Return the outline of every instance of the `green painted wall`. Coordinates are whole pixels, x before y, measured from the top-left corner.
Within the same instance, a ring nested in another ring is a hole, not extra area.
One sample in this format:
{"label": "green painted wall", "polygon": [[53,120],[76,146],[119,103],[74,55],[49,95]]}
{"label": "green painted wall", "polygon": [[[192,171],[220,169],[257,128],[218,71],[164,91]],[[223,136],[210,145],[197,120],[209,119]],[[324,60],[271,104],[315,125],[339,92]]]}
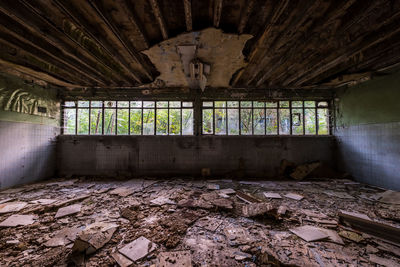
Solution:
{"label": "green painted wall", "polygon": [[[57,90],[52,88],[47,88],[36,85],[26,83],[21,79],[1,73],[0,76],[0,120],[5,121],[22,122],[58,126],[60,122],[60,101],[57,96]],[[39,112],[37,107],[42,107],[46,109],[46,113]]]}
{"label": "green painted wall", "polygon": [[337,98],[340,100],[335,102],[336,108],[336,127],[349,126],[363,124],[398,122],[400,121],[400,72],[385,76],[376,77],[369,81],[355,86],[340,90],[337,93]]}

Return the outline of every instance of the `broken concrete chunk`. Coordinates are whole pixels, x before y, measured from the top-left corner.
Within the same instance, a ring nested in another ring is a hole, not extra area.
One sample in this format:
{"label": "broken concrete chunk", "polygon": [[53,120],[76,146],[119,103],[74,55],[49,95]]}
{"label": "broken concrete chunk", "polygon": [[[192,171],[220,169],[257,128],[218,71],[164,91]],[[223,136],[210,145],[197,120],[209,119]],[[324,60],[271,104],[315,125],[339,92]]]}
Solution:
{"label": "broken concrete chunk", "polygon": [[388,190],[383,193],[379,195],[381,196],[379,199],[380,202],[384,203],[400,205],[400,192],[389,190]]}
{"label": "broken concrete chunk", "polygon": [[161,196],[160,196],[155,199],[151,200],[150,203],[154,205],[161,206],[167,204],[175,205],[176,203],[168,198],[169,197]]}
{"label": "broken concrete chunk", "polygon": [[249,243],[250,241],[251,243],[251,239],[248,232],[245,228],[241,227],[235,227],[231,226],[233,227],[228,227],[224,228],[224,233],[227,238],[236,245],[240,245]]}
{"label": "broken concrete chunk", "polygon": [[291,199],[299,201],[303,199],[304,197],[301,195],[293,193],[287,193],[289,194],[285,194],[284,196]]}
{"label": "broken concrete chunk", "polygon": [[200,219],[196,222],[196,225],[202,228],[206,229],[210,231],[215,232],[220,225],[222,224],[222,220],[216,218],[208,217],[204,217]]}
{"label": "broken concrete chunk", "polygon": [[320,166],[320,162],[314,162],[316,163],[303,164],[296,167],[294,171],[289,176],[296,180],[301,180],[305,178],[314,170],[318,167]]}
{"label": "broken concrete chunk", "polygon": [[22,226],[29,225],[34,223],[34,215],[12,215],[2,222],[0,223],[0,227],[9,227]]}
{"label": "broken concrete chunk", "polygon": [[125,246],[121,249],[120,248],[119,252],[133,261],[136,261],[144,257],[154,250],[156,249],[156,244],[155,244],[146,238],[142,236],[130,243]]}
{"label": "broken concrete chunk", "polygon": [[81,210],[82,205],[80,204],[76,204],[61,208],[56,212],[55,218],[59,218],[70,215],[75,214],[80,212]]}
{"label": "broken concrete chunk", "polygon": [[172,267],[176,266],[183,267],[191,267],[192,265],[191,253],[189,249],[185,251],[161,252],[158,256],[157,259],[157,267]]}
{"label": "broken concrete chunk", "polygon": [[280,207],[279,205],[278,212],[277,210],[278,215],[285,215],[287,211],[287,207],[282,205]]}
{"label": "broken concrete chunk", "polygon": [[345,238],[355,242],[358,243],[364,240],[364,238],[360,235],[354,232],[343,230],[339,232],[339,236],[341,236]]}
{"label": "broken concrete chunk", "polygon": [[253,256],[250,254],[239,251],[236,251],[233,253],[235,260],[241,261],[247,259],[249,259]]}
{"label": "broken concrete chunk", "polygon": [[121,267],[128,267],[132,265],[133,263],[133,262],[121,254],[117,252],[115,252],[111,254],[111,255],[118,264]]}
{"label": "broken concrete chunk", "polygon": [[45,246],[50,247],[65,246],[73,242],[74,242],[75,239],[78,233],[82,231],[82,229],[73,227],[74,228],[65,228],[56,233],[52,238],[45,243]]}
{"label": "broken concrete chunk", "polygon": [[212,204],[218,208],[223,209],[233,209],[233,204],[231,200],[222,198],[218,198],[220,199],[215,199],[210,201],[211,203]]}
{"label": "broken concrete chunk", "polygon": [[5,213],[13,212],[17,212],[24,208],[27,204],[26,202],[6,202],[8,203],[0,204],[0,214]]}
{"label": "broken concrete chunk", "polygon": [[279,193],[269,192],[265,192],[263,193],[266,198],[279,199],[281,199],[282,198],[280,194]]}
{"label": "broken concrete chunk", "polygon": [[137,188],[125,187],[119,187],[109,192],[109,194],[114,195],[118,195],[122,197],[125,197],[130,195],[134,193],[139,190]]}
{"label": "broken concrete chunk", "polygon": [[72,251],[75,252],[85,253],[87,255],[91,254],[102,247],[111,240],[114,233],[117,229],[119,225],[112,223],[101,222],[97,222],[88,226],[87,228],[80,232],[75,240],[74,245],[72,248]]}
{"label": "broken concrete chunk", "polygon": [[251,203],[253,204],[249,204],[242,206],[242,215],[245,217],[253,217],[265,214],[274,210],[276,211],[275,207],[272,205],[268,203]]}
{"label": "broken concrete chunk", "polygon": [[295,234],[301,238],[308,242],[316,241],[328,238],[329,236],[328,234],[323,231],[320,230],[320,228],[308,225],[303,226],[292,229],[289,229],[289,231]]}
{"label": "broken concrete chunk", "polygon": [[390,259],[386,259],[386,258],[379,257],[373,254],[372,253],[369,257],[370,262],[384,266],[389,267],[399,267],[400,265],[396,262]]}

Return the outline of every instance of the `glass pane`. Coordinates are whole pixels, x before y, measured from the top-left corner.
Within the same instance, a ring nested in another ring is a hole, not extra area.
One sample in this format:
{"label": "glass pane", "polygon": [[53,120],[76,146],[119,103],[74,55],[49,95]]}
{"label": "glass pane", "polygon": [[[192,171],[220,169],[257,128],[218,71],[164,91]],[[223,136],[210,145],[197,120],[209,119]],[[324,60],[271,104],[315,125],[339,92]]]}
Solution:
{"label": "glass pane", "polygon": [[65,107],[75,107],[75,102],[73,101],[66,101],[64,104]]}
{"label": "glass pane", "polygon": [[157,115],[156,134],[159,135],[167,135],[168,133],[168,109],[158,109],[157,111]]}
{"label": "glass pane", "polygon": [[239,101],[228,101],[227,104],[228,107],[239,107]]}
{"label": "glass pane", "polygon": [[118,109],[117,112],[117,134],[120,135],[128,135],[129,133],[129,109]]}
{"label": "glass pane", "polygon": [[170,109],[169,113],[170,118],[169,119],[169,134],[172,135],[180,135],[181,127],[181,109]]}
{"label": "glass pane", "polygon": [[154,109],[144,109],[143,112],[143,135],[154,135],[154,124],[155,116]]}
{"label": "glass pane", "polygon": [[194,131],[193,122],[193,109],[183,109],[182,112],[182,117],[183,115],[182,122],[182,134],[185,135],[193,135],[193,129]]}
{"label": "glass pane", "polygon": [[129,107],[129,101],[118,101],[117,105],[119,106],[117,107]]}
{"label": "glass pane", "polygon": [[290,134],[290,110],[288,109],[280,109],[279,112],[279,134],[283,135],[287,135]]}
{"label": "glass pane", "polygon": [[91,107],[102,107],[102,101],[91,101]]}
{"label": "glass pane", "polygon": [[253,107],[264,107],[265,102],[255,101],[253,101]]}
{"label": "glass pane", "polygon": [[292,101],[292,107],[302,107],[303,106],[303,102],[301,101]]}
{"label": "glass pane", "polygon": [[213,106],[213,102],[203,102],[203,107],[212,107]]}
{"label": "glass pane", "polygon": [[116,114],[116,110],[114,109],[105,109],[104,112],[104,134],[107,135],[114,135],[115,133],[115,124],[116,118],[115,120]]}
{"label": "glass pane", "polygon": [[277,125],[277,110],[275,109],[266,109],[266,134],[269,135],[276,135],[277,133],[278,128]]}
{"label": "glass pane", "polygon": [[315,109],[305,109],[305,134],[316,134],[316,118]]}
{"label": "glass pane", "polygon": [[289,101],[279,101],[279,107],[289,107]]}
{"label": "glass pane", "polygon": [[215,107],[226,107],[226,101],[215,101]]}
{"label": "glass pane", "polygon": [[265,120],[264,116],[265,114],[264,109],[254,109],[253,111],[254,119],[253,117],[253,122],[254,134],[257,135],[264,135],[265,133]]}
{"label": "glass pane", "polygon": [[91,119],[90,134],[93,135],[97,135],[102,134],[102,123],[103,125],[102,116],[102,109],[95,108],[94,110],[92,107],[91,112]]}
{"label": "glass pane", "polygon": [[64,134],[73,135],[75,135],[76,123],[76,109],[64,109]]}
{"label": "glass pane", "polygon": [[328,135],[329,133],[329,116],[328,109],[322,108],[324,109],[319,108],[318,111],[318,135]]}
{"label": "glass pane", "polygon": [[250,109],[241,109],[241,116],[240,120],[241,134],[244,135],[251,135],[252,133],[252,110]]}
{"label": "glass pane", "polygon": [[328,102],[324,101],[320,101],[322,102],[318,102],[318,107],[328,107]]}
{"label": "glass pane", "polygon": [[155,102],[153,101],[143,101],[143,107],[155,107]]}
{"label": "glass pane", "polygon": [[78,134],[85,134],[83,135],[89,134],[89,109],[78,109]]}
{"label": "glass pane", "polygon": [[225,135],[226,133],[226,110],[224,109],[215,109],[215,134],[221,134]]}
{"label": "glass pane", "polygon": [[130,114],[130,133],[133,135],[141,135],[142,119],[142,110],[140,109],[131,109]]}
{"label": "glass pane", "polygon": [[167,108],[168,106],[168,101],[157,101],[157,107],[162,108]]}
{"label": "glass pane", "polygon": [[315,101],[305,101],[304,103],[305,107],[315,107]]}
{"label": "glass pane", "polygon": [[105,101],[104,105],[106,106],[104,107],[110,107],[108,108],[115,107],[116,107],[116,101]]}
{"label": "glass pane", "polygon": [[277,104],[279,103],[275,102],[266,102],[266,107],[277,107]]}
{"label": "glass pane", "polygon": [[239,133],[239,110],[237,109],[228,109],[228,135],[238,135]]}
{"label": "glass pane", "polygon": [[131,107],[142,107],[142,101],[131,101],[130,104]]}
{"label": "glass pane", "polygon": [[170,101],[169,103],[169,107],[180,107],[181,102],[179,101]]}
{"label": "glass pane", "polygon": [[202,133],[205,134],[212,134],[213,132],[213,110],[211,109],[203,109],[202,114]]}
{"label": "glass pane", "polygon": [[193,102],[182,102],[182,106],[185,107],[193,107]]}
{"label": "glass pane", "polygon": [[292,109],[292,134],[295,135],[303,135],[303,109]]}
{"label": "glass pane", "polygon": [[250,101],[240,101],[240,106],[243,107],[251,107],[252,102]]}
{"label": "glass pane", "polygon": [[78,101],[78,107],[89,107],[89,101]]}

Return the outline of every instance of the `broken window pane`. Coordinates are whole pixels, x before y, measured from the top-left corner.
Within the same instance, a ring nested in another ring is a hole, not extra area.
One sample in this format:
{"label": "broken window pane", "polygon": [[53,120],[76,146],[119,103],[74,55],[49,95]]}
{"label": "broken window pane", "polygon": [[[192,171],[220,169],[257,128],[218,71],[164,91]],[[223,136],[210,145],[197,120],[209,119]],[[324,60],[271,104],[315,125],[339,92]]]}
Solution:
{"label": "broken window pane", "polygon": [[290,110],[288,109],[280,109],[279,112],[279,134],[283,135],[287,135],[290,134]]}
{"label": "broken window pane", "polygon": [[289,101],[279,101],[279,107],[289,107]]}
{"label": "broken window pane", "polygon": [[64,109],[64,134],[73,135],[75,135],[76,125],[76,109]]}
{"label": "broken window pane", "polygon": [[129,101],[118,101],[117,105],[119,106],[117,107],[129,107]]}
{"label": "broken window pane", "polygon": [[269,135],[276,135],[277,133],[278,128],[277,125],[277,110],[275,109],[266,109],[266,134]]}
{"label": "broken window pane", "polygon": [[303,133],[303,109],[292,109],[292,134],[295,135],[302,135]]}
{"label": "broken window pane", "polygon": [[328,135],[329,133],[329,116],[328,109],[326,108],[319,108],[318,111],[318,135]]}
{"label": "broken window pane", "polygon": [[252,133],[252,110],[250,109],[241,109],[241,116],[240,120],[241,132],[242,135],[251,135]]}
{"label": "broken window pane", "polygon": [[91,101],[91,107],[102,107],[102,101]]}
{"label": "broken window pane", "polygon": [[250,101],[240,101],[240,107],[251,107],[252,106],[252,102]]}
{"label": "broken window pane", "polygon": [[170,109],[169,114],[169,134],[172,135],[180,135],[181,131],[181,109]]}
{"label": "broken window pane", "polygon": [[104,134],[107,135],[114,135],[115,133],[116,110],[114,109],[105,109],[104,112]]}
{"label": "broken window pane", "polygon": [[133,135],[141,135],[142,119],[142,110],[140,109],[131,109],[130,114],[130,133]]}
{"label": "broken window pane", "polygon": [[[215,109],[215,134],[226,134],[226,110],[224,109]],[[225,103],[224,101],[223,103]],[[217,102],[216,103],[217,105]]]}
{"label": "broken window pane", "polygon": [[155,107],[155,102],[153,101],[143,101],[143,107]]}
{"label": "broken window pane", "polygon": [[167,135],[168,133],[168,109],[157,109],[157,115],[156,134],[159,135]]}
{"label": "broken window pane", "polygon": [[254,133],[256,135],[264,135],[265,133],[265,114],[264,109],[254,109],[253,114],[254,112],[254,117],[253,121]]}
{"label": "broken window pane", "polygon": [[324,101],[320,101],[322,102],[318,102],[318,107],[328,107],[328,102]]}
{"label": "broken window pane", "polygon": [[[228,109],[228,134],[231,135],[238,135],[239,133],[239,110],[237,109]],[[228,103],[229,105],[229,102]]]}
{"label": "broken window pane", "polygon": [[203,102],[203,107],[212,107],[213,106],[213,102]]}
{"label": "broken window pane", "polygon": [[193,123],[193,109],[183,109],[182,112],[182,134],[185,135],[193,135],[193,128],[194,130]]}
{"label": "broken window pane", "polygon": [[129,133],[129,109],[118,109],[117,112],[117,134],[120,135],[128,135]]}
{"label": "broken window pane", "polygon": [[315,109],[306,109],[304,110],[305,114],[305,134],[316,134],[316,118]]}
{"label": "broken window pane", "polygon": [[215,107],[226,107],[226,101],[215,101]]}
{"label": "broken window pane", "polygon": [[130,103],[130,107],[142,107],[142,101],[131,101]]}
{"label": "broken window pane", "polygon": [[92,108],[91,111],[91,115],[90,113],[91,119],[90,134],[95,135],[103,134],[102,133],[102,126],[103,122],[102,117],[102,109],[98,108]]}
{"label": "broken window pane", "polygon": [[78,109],[78,134],[86,135],[89,134],[89,109]]}
{"label": "broken window pane", "polygon": [[227,106],[230,107],[239,107],[239,102],[237,101],[227,101]]}
{"label": "broken window pane", "polygon": [[143,135],[154,135],[154,127],[155,113],[154,109],[143,109]]}
{"label": "broken window pane", "polygon": [[203,109],[202,116],[202,133],[205,134],[213,134],[213,110],[211,109]]}
{"label": "broken window pane", "polygon": [[111,108],[112,107],[116,107],[116,101],[107,101],[104,103],[105,107]]}
{"label": "broken window pane", "polygon": [[78,101],[78,107],[89,107],[89,101]]}

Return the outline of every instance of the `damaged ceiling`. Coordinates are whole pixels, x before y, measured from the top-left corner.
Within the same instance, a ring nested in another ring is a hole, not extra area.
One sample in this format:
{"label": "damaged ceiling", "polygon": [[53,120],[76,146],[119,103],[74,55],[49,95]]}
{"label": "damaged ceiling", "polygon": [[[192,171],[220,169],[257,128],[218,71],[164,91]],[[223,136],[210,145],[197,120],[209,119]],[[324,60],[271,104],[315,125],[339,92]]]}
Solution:
{"label": "damaged ceiling", "polygon": [[0,71],[15,75],[42,85],[47,84],[69,88],[178,87],[189,87],[188,77],[177,49],[179,45],[196,45],[198,59],[210,66],[206,87],[300,89],[331,88],[366,80],[376,73],[400,63],[400,0],[361,0],[317,1],[284,0],[280,1],[242,0],[225,1],[221,0],[109,0],[89,1],[73,0],[68,1],[52,0],[17,0],[0,2]]}

